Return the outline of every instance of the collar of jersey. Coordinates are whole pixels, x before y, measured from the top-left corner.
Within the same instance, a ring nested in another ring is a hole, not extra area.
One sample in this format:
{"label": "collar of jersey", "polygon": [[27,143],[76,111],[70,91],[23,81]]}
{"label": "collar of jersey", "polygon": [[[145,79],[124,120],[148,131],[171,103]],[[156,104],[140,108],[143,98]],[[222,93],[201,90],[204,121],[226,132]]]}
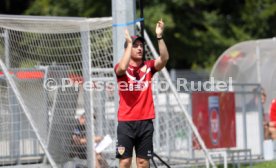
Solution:
{"label": "collar of jersey", "polygon": [[129,64],[129,68],[131,68],[135,70],[138,70],[140,68],[144,65],[144,62],[143,62],[138,66],[133,66]]}

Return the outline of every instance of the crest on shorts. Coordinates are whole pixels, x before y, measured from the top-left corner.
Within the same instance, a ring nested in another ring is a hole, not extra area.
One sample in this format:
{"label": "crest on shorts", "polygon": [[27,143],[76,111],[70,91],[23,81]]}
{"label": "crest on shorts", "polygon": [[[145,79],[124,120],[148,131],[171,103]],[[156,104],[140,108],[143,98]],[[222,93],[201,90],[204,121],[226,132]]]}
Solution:
{"label": "crest on shorts", "polygon": [[121,146],[119,148],[118,146],[118,150],[117,148],[119,154],[122,155],[123,155],[125,151],[125,147]]}

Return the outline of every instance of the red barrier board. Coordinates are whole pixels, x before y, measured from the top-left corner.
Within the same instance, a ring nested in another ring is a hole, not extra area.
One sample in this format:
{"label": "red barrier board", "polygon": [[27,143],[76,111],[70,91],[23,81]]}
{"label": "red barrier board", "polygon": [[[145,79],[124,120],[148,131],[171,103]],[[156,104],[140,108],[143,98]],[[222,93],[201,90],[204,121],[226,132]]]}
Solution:
{"label": "red barrier board", "polygon": [[[207,148],[211,149],[214,148],[225,148],[236,147],[236,128],[235,105],[235,98],[233,92],[192,92],[192,115],[193,121]],[[193,140],[193,147],[198,149],[198,143]]]}

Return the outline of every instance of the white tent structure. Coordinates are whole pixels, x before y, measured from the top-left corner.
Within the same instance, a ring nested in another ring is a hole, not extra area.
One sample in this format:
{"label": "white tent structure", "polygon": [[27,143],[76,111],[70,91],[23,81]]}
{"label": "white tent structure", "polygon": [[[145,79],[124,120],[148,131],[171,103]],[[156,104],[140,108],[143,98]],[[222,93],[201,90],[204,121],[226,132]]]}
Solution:
{"label": "white tent structure", "polygon": [[234,83],[243,83],[247,84],[252,83],[257,83],[261,85],[265,90],[267,94],[266,109],[269,105],[272,99],[276,97],[276,38],[274,38],[257,40],[247,41],[239,43],[231,47],[224,52],[217,60],[212,69],[210,77],[212,77],[216,80],[228,81],[229,77],[232,77]]}

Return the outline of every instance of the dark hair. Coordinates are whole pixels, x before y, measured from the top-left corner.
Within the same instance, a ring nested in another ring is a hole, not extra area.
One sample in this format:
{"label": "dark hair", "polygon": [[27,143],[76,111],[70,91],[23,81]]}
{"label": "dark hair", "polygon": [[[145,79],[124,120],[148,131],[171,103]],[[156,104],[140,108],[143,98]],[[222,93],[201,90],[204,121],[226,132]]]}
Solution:
{"label": "dark hair", "polygon": [[259,93],[264,96],[266,97],[266,93],[264,88],[262,87],[258,87],[256,88],[255,88],[252,90],[255,95],[257,95]]}
{"label": "dark hair", "polygon": [[[131,36],[132,42],[133,44],[138,40],[142,42],[144,44],[145,43],[145,39],[143,37],[135,35],[136,36]],[[128,41],[125,41],[124,46],[124,48],[127,48],[128,43],[126,42]]]}

